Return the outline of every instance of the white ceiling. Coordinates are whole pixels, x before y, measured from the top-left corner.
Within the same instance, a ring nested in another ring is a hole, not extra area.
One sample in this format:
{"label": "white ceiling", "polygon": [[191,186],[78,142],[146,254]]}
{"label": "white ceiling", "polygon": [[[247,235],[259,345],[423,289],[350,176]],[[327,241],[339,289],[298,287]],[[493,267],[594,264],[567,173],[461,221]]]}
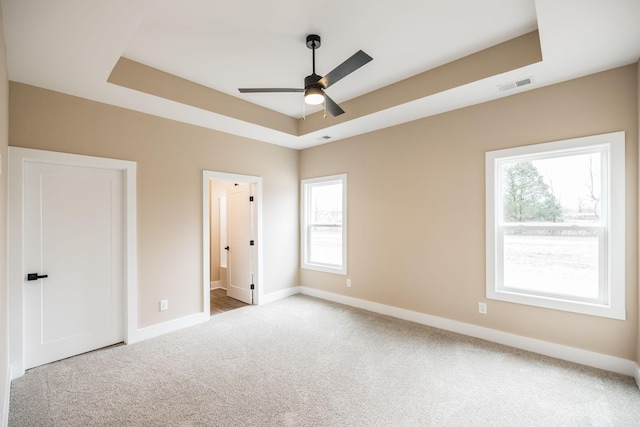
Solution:
{"label": "white ceiling", "polygon": [[[533,75],[535,83],[525,91],[638,61],[640,54],[640,0],[396,0],[392,2],[373,2],[369,0],[326,0],[322,3],[305,0],[102,0],[2,0],[9,76],[11,80],[293,148],[304,148],[322,143],[321,135],[332,135],[331,141],[519,92],[500,93],[495,85]],[[108,83],[109,74],[121,56],[299,119],[302,114],[302,94],[239,94],[237,87],[303,87],[303,78],[311,73],[311,52],[305,45],[306,34],[315,33],[322,37],[322,45],[316,53],[316,72],[322,76],[361,48],[375,59],[326,91],[338,104],[537,29],[540,33],[543,62],[486,79],[353,120],[334,125],[329,116],[326,129],[298,137]]]}

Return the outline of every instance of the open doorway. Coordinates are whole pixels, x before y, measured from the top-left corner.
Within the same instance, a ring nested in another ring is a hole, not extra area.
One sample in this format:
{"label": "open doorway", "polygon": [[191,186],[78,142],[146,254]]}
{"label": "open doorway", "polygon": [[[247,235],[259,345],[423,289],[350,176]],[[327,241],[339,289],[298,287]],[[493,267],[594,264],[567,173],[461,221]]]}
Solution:
{"label": "open doorway", "polygon": [[260,177],[209,171],[203,171],[203,289],[204,311],[211,315],[252,304],[258,304],[262,293],[261,279],[262,275],[262,239],[261,226],[262,222],[261,207],[262,181]]}

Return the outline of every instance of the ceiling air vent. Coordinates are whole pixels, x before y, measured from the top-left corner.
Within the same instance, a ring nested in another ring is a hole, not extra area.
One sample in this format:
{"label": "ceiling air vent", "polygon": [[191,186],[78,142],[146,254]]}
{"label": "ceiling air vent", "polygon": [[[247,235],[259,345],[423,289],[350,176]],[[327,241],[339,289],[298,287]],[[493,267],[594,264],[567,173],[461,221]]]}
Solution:
{"label": "ceiling air vent", "polygon": [[508,91],[511,90],[525,86],[531,85],[534,81],[533,76],[528,76],[530,77],[525,78],[515,81],[503,84],[497,86],[500,92]]}
{"label": "ceiling air vent", "polygon": [[322,135],[322,139],[329,140],[327,139],[331,139],[331,136],[327,135],[323,136]]}

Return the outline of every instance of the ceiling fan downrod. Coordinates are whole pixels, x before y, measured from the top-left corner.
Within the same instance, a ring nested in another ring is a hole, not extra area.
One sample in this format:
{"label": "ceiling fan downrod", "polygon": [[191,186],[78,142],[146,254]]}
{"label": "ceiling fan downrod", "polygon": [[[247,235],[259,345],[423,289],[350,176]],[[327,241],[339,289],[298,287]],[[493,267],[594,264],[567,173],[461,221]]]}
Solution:
{"label": "ceiling fan downrod", "polygon": [[319,35],[311,34],[306,37],[306,46],[312,50],[312,74],[305,78],[305,89],[316,86],[321,77],[316,74],[315,67],[315,50],[321,46],[321,39]]}

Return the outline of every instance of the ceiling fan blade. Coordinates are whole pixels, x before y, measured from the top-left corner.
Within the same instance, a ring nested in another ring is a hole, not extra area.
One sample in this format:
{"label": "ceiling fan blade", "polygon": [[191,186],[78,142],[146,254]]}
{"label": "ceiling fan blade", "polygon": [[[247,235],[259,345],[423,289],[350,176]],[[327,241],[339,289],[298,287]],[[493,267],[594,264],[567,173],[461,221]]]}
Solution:
{"label": "ceiling fan blade", "polygon": [[342,114],[346,112],[336,103],[325,93],[324,95],[325,97],[326,108],[334,117]]}
{"label": "ceiling fan blade", "polygon": [[325,89],[329,87],[346,76],[350,74],[372,60],[373,58],[361,50],[357,52],[318,81],[318,83]]}
{"label": "ceiling fan blade", "polygon": [[304,89],[294,88],[239,88],[239,93],[279,93],[277,92],[286,93],[293,93],[304,92]]}

